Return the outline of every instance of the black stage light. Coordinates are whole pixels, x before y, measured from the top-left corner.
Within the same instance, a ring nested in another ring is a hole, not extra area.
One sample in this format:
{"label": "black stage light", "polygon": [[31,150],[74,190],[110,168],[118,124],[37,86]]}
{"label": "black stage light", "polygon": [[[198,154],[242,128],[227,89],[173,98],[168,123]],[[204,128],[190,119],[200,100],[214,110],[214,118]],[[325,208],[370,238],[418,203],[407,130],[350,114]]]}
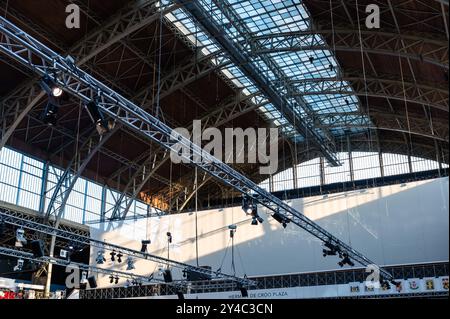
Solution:
{"label": "black stage light", "polygon": [[184,295],[182,291],[177,291],[177,295],[179,300],[184,300],[184,298],[185,300]]}
{"label": "black stage light", "polygon": [[115,261],[116,252],[114,251],[110,253],[112,263],[113,262]]}
{"label": "black stage light", "polygon": [[35,240],[31,242],[31,246],[32,252],[34,257],[43,257],[44,255],[44,245],[42,240]]}
{"label": "black stage light", "polygon": [[114,281],[114,276],[112,275],[109,276],[110,282],[112,285]]}
{"label": "black stage light", "polygon": [[55,84],[53,80],[51,80],[49,76],[44,76],[42,80],[40,82],[41,87],[48,95],[56,98],[60,97],[63,93],[63,91],[59,86]]}
{"label": "black stage light", "polygon": [[118,284],[119,282],[119,278],[117,275],[115,278],[115,282],[113,283]]}
{"label": "black stage light", "polygon": [[117,260],[119,264],[120,262],[121,264],[122,260],[123,255],[119,252],[117,255]]}
{"label": "black stage light", "polygon": [[57,120],[58,106],[54,103],[50,101],[47,104],[45,109],[41,116],[41,120],[46,124],[50,126],[55,126],[57,122]]}
{"label": "black stage light", "polygon": [[166,283],[171,282],[173,281],[171,271],[168,269],[166,269],[163,273],[164,280]]}
{"label": "black stage light", "polygon": [[252,217],[251,225],[258,225],[258,221],[257,221],[256,217]]}
{"label": "black stage light", "polygon": [[85,106],[92,121],[95,123],[97,131],[98,131],[99,135],[103,135],[104,133],[108,132],[109,128],[108,122],[105,119],[101,111],[98,106],[95,102],[91,101]]}
{"label": "black stage light", "polygon": [[251,204],[250,199],[244,196],[243,197],[242,204],[242,208],[244,212],[248,215],[250,215],[252,212],[253,205]]}
{"label": "black stage light", "polygon": [[141,249],[140,251],[143,252],[147,252],[147,245],[148,245],[152,242],[149,240],[142,240],[141,243],[142,244]]}
{"label": "black stage light", "polygon": [[342,255],[342,260],[337,264],[342,267],[346,264],[352,267],[355,265],[351,260],[346,252],[343,252]]}
{"label": "black stage light", "polygon": [[277,212],[273,214],[272,217],[281,224],[282,224],[283,228],[286,228],[288,223],[291,222],[282,215],[278,212]]}
{"label": "black stage light", "polygon": [[246,288],[242,286],[239,287],[241,294],[241,296],[244,298],[248,297],[248,292]]}
{"label": "black stage light", "polygon": [[314,62],[315,58],[311,56],[310,58],[309,56],[309,62],[312,64]]}
{"label": "black stage light", "polygon": [[168,242],[171,243],[172,243],[172,234],[170,232],[166,232],[168,233],[166,234],[168,238]]}
{"label": "black stage light", "polygon": [[350,102],[346,97],[345,101],[346,105],[350,105]]}
{"label": "black stage light", "polygon": [[96,280],[94,276],[92,276],[88,278],[89,285],[91,289],[93,289],[97,288],[97,284]]}

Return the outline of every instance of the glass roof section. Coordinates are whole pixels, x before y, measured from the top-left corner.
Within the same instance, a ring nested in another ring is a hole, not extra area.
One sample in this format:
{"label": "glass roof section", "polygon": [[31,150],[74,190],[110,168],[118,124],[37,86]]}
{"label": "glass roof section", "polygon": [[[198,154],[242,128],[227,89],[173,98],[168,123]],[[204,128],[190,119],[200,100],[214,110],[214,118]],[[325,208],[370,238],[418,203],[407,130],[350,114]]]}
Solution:
{"label": "glass roof section", "polygon": [[[340,128],[335,122],[332,129],[326,129],[327,122],[321,120],[320,114],[333,113],[356,113],[359,109],[360,102],[349,82],[336,80],[320,81],[316,79],[328,79],[339,78],[340,68],[331,50],[306,50],[304,51],[268,53],[257,55],[251,55],[252,62],[277,91],[295,106],[294,111],[310,124],[315,124],[317,132],[323,136],[324,129],[335,135],[341,135],[349,131],[354,132],[360,132],[365,128]],[[301,0],[220,0],[221,5],[230,7],[237,15],[245,28],[240,27],[236,21],[230,21],[216,4],[210,0],[197,0],[216,23],[223,26],[227,34],[239,48],[245,49],[247,37],[308,30],[311,26],[310,16]],[[166,19],[172,23],[206,56],[211,56],[212,63],[216,65],[226,63],[221,72],[238,88],[246,95],[256,94],[252,101],[262,101],[267,102],[258,109],[261,114],[280,128],[284,135],[299,140],[303,139],[274,106],[259,91],[258,87],[235,65],[231,61],[211,37],[204,32],[183,9],[179,8],[166,15]],[[319,35],[306,37],[300,40],[309,43],[313,41],[317,44],[326,45],[325,40]],[[285,86],[277,85],[280,74],[288,80],[290,87],[289,91]],[[338,86],[340,91],[347,94],[326,94],[326,87],[334,88]],[[361,114],[359,123],[367,123],[367,127],[371,126],[369,118]],[[314,122],[308,117],[311,113],[318,114]],[[273,66],[277,66],[275,72]]]}

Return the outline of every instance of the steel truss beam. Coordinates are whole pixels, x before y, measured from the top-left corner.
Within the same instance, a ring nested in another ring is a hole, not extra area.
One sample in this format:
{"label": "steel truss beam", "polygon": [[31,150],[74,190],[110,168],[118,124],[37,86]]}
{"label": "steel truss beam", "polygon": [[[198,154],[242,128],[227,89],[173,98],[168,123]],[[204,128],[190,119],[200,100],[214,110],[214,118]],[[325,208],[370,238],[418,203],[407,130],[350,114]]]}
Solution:
{"label": "steel truss beam", "polygon": [[227,279],[233,281],[246,285],[253,285],[254,282],[245,278],[241,278],[225,274],[218,271],[210,271],[206,269],[179,262],[147,253],[138,251],[106,242],[75,234],[57,228],[12,216],[9,209],[0,208],[0,216],[5,223],[32,230],[45,234],[65,239],[70,242],[74,242],[89,246],[98,248],[101,251],[113,251],[122,253],[123,255],[155,262],[178,268],[183,270],[187,269],[197,273],[213,275],[217,278]]}
{"label": "steel truss beam", "polygon": [[[67,92],[80,99],[84,104],[96,99],[99,108],[107,115],[114,118],[123,125],[128,127],[137,133],[173,152],[178,153],[178,146],[182,146],[189,150],[191,155],[187,155],[183,152],[181,156],[187,161],[251,198],[273,212],[277,212],[321,241],[332,243],[348,254],[352,260],[365,266],[375,263],[324,229],[301,213],[263,189],[246,177],[203,150],[188,139],[176,134],[172,129],[128,100],[80,69],[69,60],[62,57],[2,17],[0,17],[0,32],[2,36],[0,44],[0,51],[31,69],[40,76],[51,73],[57,73],[57,83]],[[387,280],[393,280],[393,276],[383,269],[380,269],[380,274]]]}
{"label": "steel truss beam", "polygon": [[[176,2],[182,5],[195,19],[217,42],[228,54],[230,59],[240,68],[245,75],[251,79],[264,95],[266,95],[274,106],[299,133],[305,137],[311,138],[311,141],[320,149],[331,165],[338,167],[339,163],[334,154],[333,147],[333,137],[326,131],[321,131],[327,138],[325,139],[312,127],[302,118],[298,114],[295,109],[299,107],[303,108],[308,115],[313,112],[307,104],[299,96],[295,95],[296,105],[288,100],[270,84],[263,74],[264,72],[257,64],[252,61],[249,55],[243,47],[238,43],[233,42],[227,34],[223,26],[216,23],[213,18],[206,14],[204,10],[196,1],[176,0]],[[231,6],[227,5],[223,1],[215,3],[229,20],[233,21],[233,25],[239,30],[239,36],[246,37],[249,33],[247,26],[241,20],[237,14],[233,12]],[[287,77],[284,73],[269,55],[259,55],[275,78],[280,82]],[[295,91],[295,88],[290,88],[290,91]],[[289,88],[287,82],[284,87]]]}
{"label": "steel truss beam", "polygon": [[[361,30],[363,51],[369,53],[406,58],[428,63],[447,69],[449,68],[448,55],[449,54],[448,43],[445,39],[436,39],[436,35],[426,35],[420,36],[414,35],[400,34],[393,32]],[[254,36],[247,39],[245,45],[255,55],[284,52],[316,50],[330,50],[330,47],[317,36],[320,35],[330,37],[334,36],[335,41],[333,45],[333,50],[361,53],[361,44],[358,30],[352,29],[341,29],[337,28],[324,30],[316,29],[301,31],[282,33],[277,33],[259,36]],[[404,47],[402,43],[406,44]]]}
{"label": "steel truss beam", "polygon": [[62,175],[58,180],[49,203],[45,216],[46,222],[53,215],[56,220],[56,227],[58,227],[68,199],[69,199],[70,194],[78,179],[90,161],[97,152],[109,139],[118,129],[118,126],[102,136],[99,136],[95,128],[90,135],[75,155]]}
{"label": "steel truss beam", "polygon": [[[386,112],[381,112],[371,109],[370,114],[371,118],[374,120],[375,124],[371,125],[367,123],[366,115],[358,112],[344,113],[331,113],[319,115],[314,119],[317,126],[325,126],[333,128],[358,128],[393,131],[402,133],[415,135],[438,140],[449,143],[448,126],[437,123],[433,123],[432,127],[427,119]],[[407,122],[409,121],[412,128],[411,130],[400,128],[397,119],[402,119],[401,125],[407,127]]]}
{"label": "steel truss beam", "polygon": [[[90,59],[102,51],[107,49],[112,45],[122,40],[133,32],[152,22],[157,21],[161,16],[160,10],[167,12],[174,10],[177,6],[171,5],[164,8],[159,7],[158,1],[154,0],[146,0],[138,3],[126,8],[122,11],[103,27],[86,37],[69,49],[67,55],[74,57],[78,66],[85,64]],[[38,79],[33,79],[17,89],[8,97],[1,102],[3,109],[3,126],[1,132],[0,149],[4,146],[9,138],[20,123],[30,111],[46,94],[36,84]]]}
{"label": "steel truss beam", "polygon": [[[111,219],[125,219],[130,206],[126,203],[137,198],[148,179],[155,175],[156,170],[169,160],[170,156],[167,152],[159,151],[144,154],[143,158],[148,158],[142,165],[137,168],[130,181],[123,191],[115,206]],[[267,104],[264,97],[255,94],[247,96],[239,93],[236,95],[224,100],[212,111],[208,113],[201,118],[202,128],[213,127],[218,127],[242,115],[255,110]],[[184,188],[182,184],[176,183],[165,183],[171,186],[173,192],[178,193],[184,192]],[[114,177],[117,177],[122,171],[118,171]],[[188,128],[190,132],[192,129],[192,123]],[[192,194],[192,191],[188,190],[186,194]],[[173,207],[173,201],[169,208]],[[128,194],[133,194],[129,198]]]}
{"label": "steel truss beam", "polygon": [[288,94],[299,94],[303,96],[308,95],[354,95],[375,97],[379,97],[415,103],[428,106],[449,112],[449,103],[448,92],[441,88],[431,87],[414,83],[380,79],[374,78],[365,79],[360,77],[348,77],[348,81],[352,84],[353,90],[350,90],[347,84],[338,79],[334,79],[319,81],[302,81],[294,82],[298,92],[288,92]]}

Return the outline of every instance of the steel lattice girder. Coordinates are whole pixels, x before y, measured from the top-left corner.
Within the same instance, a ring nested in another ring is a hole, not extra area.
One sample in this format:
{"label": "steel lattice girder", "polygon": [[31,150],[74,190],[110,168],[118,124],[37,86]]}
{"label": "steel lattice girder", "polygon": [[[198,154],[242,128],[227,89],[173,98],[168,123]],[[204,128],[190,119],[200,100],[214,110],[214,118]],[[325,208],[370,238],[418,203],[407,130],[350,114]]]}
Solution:
{"label": "steel lattice girder", "polygon": [[[127,8],[121,12],[102,28],[83,39],[68,51],[67,54],[74,57],[77,61],[78,66],[82,65],[90,59],[102,51],[105,50],[115,43],[122,40],[131,33],[160,18],[161,14],[160,10],[167,12],[173,10],[177,7],[171,4],[165,8],[161,8],[156,0],[147,0],[139,3]],[[29,112],[46,94],[36,84],[38,79],[34,79],[20,87],[2,101],[3,113],[3,126],[1,133],[0,149],[3,147],[16,128]]]}
{"label": "steel lattice girder", "polygon": [[[425,118],[404,115],[388,112],[382,112],[372,108],[368,111],[375,124],[373,125],[368,124],[366,116],[358,112],[342,113],[327,113],[316,116],[314,120],[317,126],[321,126],[322,125],[333,128],[363,128],[367,129],[392,131],[421,136],[442,141],[448,143],[449,141],[448,130],[448,126],[436,122],[431,125],[429,121]],[[405,127],[412,126],[415,130],[407,130],[409,129],[399,127],[399,119],[403,119],[400,124]]]}
{"label": "steel lattice girder", "polygon": [[[0,17],[0,31],[3,35],[0,45],[0,51],[31,69],[40,76],[50,73],[57,73],[57,82],[65,91],[77,97],[86,104],[96,98],[98,107],[105,113],[136,132],[169,150],[177,153],[178,145],[188,148],[193,156],[181,154],[184,159],[228,185],[245,194],[270,210],[281,214],[286,218],[320,240],[334,244],[347,253],[352,260],[366,266],[375,263],[324,229],[295,209],[258,186],[249,179],[222,162],[210,154],[205,152],[197,145],[180,135],[173,135],[173,130],[159,120],[80,69],[69,60],[62,57],[2,17]],[[387,280],[393,280],[393,276],[383,269],[380,269],[380,274]],[[196,162],[195,157],[202,160]]]}
{"label": "steel lattice girder", "polygon": [[[150,177],[154,176],[156,170],[170,159],[169,153],[160,151],[154,152],[150,152],[145,155],[147,159],[135,172],[129,183],[125,188],[116,204],[111,219],[125,219],[130,206],[130,203],[137,198],[142,189]],[[242,115],[255,110],[267,103],[264,98],[256,94],[247,96],[242,94],[237,94],[236,96],[225,100],[216,108],[201,118],[203,128],[212,127],[218,127]],[[177,192],[182,192],[184,188],[180,183],[172,185],[172,191]],[[187,129],[192,130],[192,123]],[[128,198],[128,194],[134,194]]]}
{"label": "steel lattice girder", "polygon": [[346,84],[340,80],[334,81],[329,81],[325,78],[323,82],[313,81],[308,81],[296,82],[300,89],[296,92],[288,92],[288,94],[301,94],[302,96],[311,95],[354,95],[376,97],[381,97],[429,106],[449,112],[449,107],[448,92],[442,89],[429,87],[428,86],[405,82],[400,83],[395,81],[379,79],[375,79],[353,78],[349,77],[348,80],[352,83],[353,90],[350,90]]}
{"label": "steel lattice girder", "polygon": [[[276,90],[272,86],[268,81],[258,66],[250,58],[247,52],[238,47],[239,44],[234,42],[227,36],[223,26],[219,25],[208,15],[204,11],[196,1],[175,0],[182,5],[222,47],[226,51],[230,58],[242,71],[248,77],[249,77],[274,106],[299,133],[310,138],[312,142],[320,149],[331,165],[338,166],[339,164],[333,152],[333,137],[326,131],[321,131],[327,138],[323,138],[319,133],[294,111],[296,106],[302,107],[307,114],[313,112],[301,98],[296,97],[296,102],[299,105],[294,105]],[[239,31],[242,37],[249,33],[246,26],[241,20],[231,9],[230,6],[224,5],[221,1],[220,8],[226,17],[236,25],[239,24]],[[261,58],[276,78],[281,79],[286,78],[283,71],[278,66],[269,56],[260,55]],[[296,90],[292,87],[291,91]]]}
{"label": "steel lattice girder", "polygon": [[[443,39],[435,39],[435,36],[423,36],[399,34],[395,32],[390,32],[367,30],[361,30],[362,44],[361,48],[360,34],[358,30],[350,29],[338,29],[325,30],[315,29],[309,30],[265,35],[249,37],[246,41],[245,46],[250,49],[253,55],[294,51],[323,50],[327,50],[331,47],[324,42],[317,35],[328,36],[334,36],[333,50],[340,51],[348,51],[361,53],[361,50],[368,53],[387,55],[398,57],[398,56],[432,64],[447,69],[449,68],[448,59],[449,50],[447,41]],[[407,46],[402,46],[404,42]]]}
{"label": "steel lattice girder", "polygon": [[206,269],[179,262],[147,253],[138,251],[124,247],[76,234],[57,228],[16,217],[11,214],[9,209],[0,208],[0,216],[5,223],[32,230],[56,237],[63,238],[70,241],[94,247],[104,251],[112,251],[119,252],[125,255],[141,259],[147,260],[172,266],[183,270],[188,269],[194,272],[202,274],[214,275],[218,278],[227,279],[247,285],[252,285],[255,283],[251,280],[225,274],[218,271],[210,271]]}

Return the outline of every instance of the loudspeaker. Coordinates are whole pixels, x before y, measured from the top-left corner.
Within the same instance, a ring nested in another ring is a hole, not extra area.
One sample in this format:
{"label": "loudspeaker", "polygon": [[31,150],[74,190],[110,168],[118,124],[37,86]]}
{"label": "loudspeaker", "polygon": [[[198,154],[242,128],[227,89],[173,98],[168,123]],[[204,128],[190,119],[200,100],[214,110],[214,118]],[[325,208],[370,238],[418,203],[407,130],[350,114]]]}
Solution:
{"label": "loudspeaker", "polygon": [[243,297],[248,297],[248,292],[246,288],[242,287],[240,289],[242,297],[245,298]]}
{"label": "loudspeaker", "polygon": [[173,281],[171,271],[168,269],[166,269],[163,274],[164,280],[166,283],[171,282]]}
{"label": "loudspeaker", "polygon": [[94,276],[92,276],[88,278],[88,280],[90,288],[95,289],[93,288],[97,288],[97,285],[96,280]]}
{"label": "loudspeaker", "polygon": [[35,240],[31,242],[31,246],[32,252],[35,258],[36,257],[40,257],[44,256],[44,249],[42,240]]}
{"label": "loudspeaker", "polygon": [[179,291],[178,290],[177,295],[179,300],[184,300],[185,299],[184,296],[183,292]]}

